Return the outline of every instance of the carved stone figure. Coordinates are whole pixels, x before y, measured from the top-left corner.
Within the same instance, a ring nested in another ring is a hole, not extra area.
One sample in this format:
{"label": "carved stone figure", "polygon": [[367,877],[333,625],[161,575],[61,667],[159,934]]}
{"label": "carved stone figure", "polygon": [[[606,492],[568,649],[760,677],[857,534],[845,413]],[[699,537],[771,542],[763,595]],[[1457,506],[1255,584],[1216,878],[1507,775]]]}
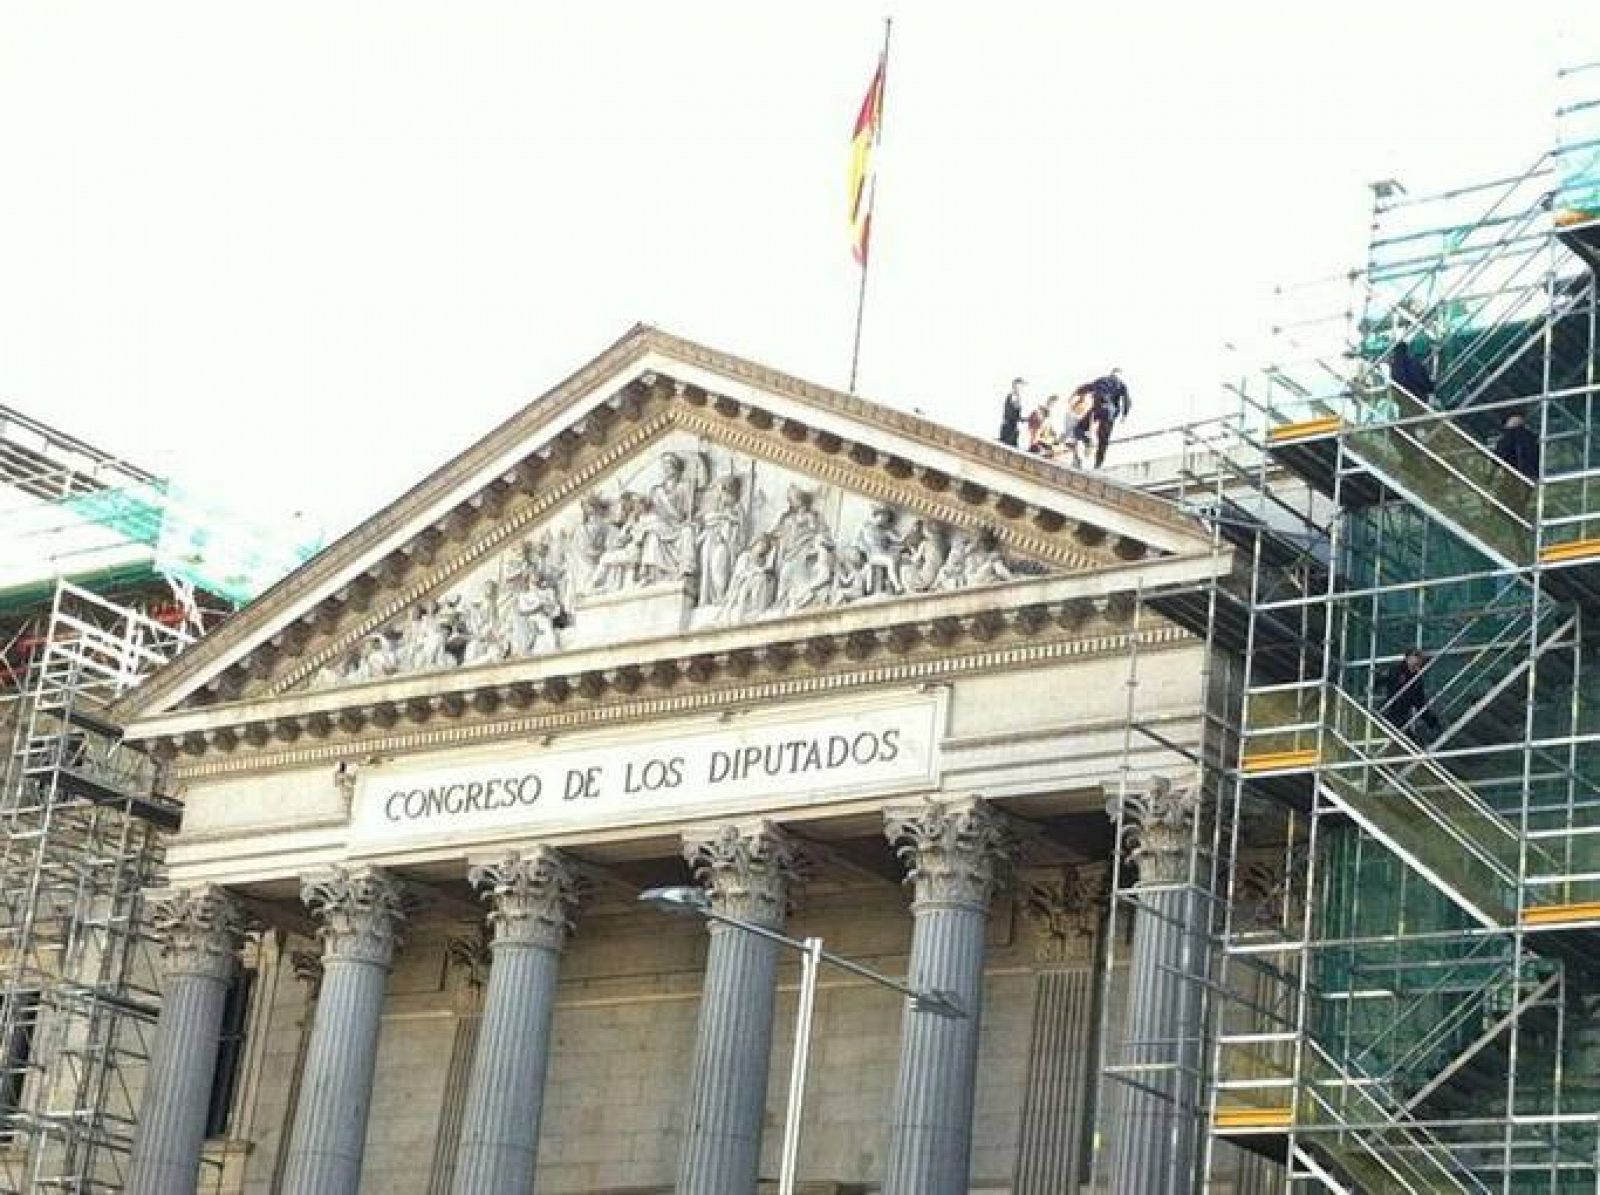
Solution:
{"label": "carved stone figure", "polygon": [[771,533],[759,535],[741,554],[735,565],[726,596],[719,610],[717,621],[726,624],[748,621],[765,613],[773,606],[776,595],[776,540]]}
{"label": "carved stone figure", "polygon": [[815,541],[809,554],[804,576],[800,582],[791,588],[787,595],[780,598],[784,611],[790,613],[809,608],[823,607],[831,602],[838,565],[838,552],[831,538],[825,535]]}
{"label": "carved stone figure", "polygon": [[505,658],[510,650],[499,583],[491,578],[484,581],[478,596],[467,611],[467,628],[468,640],[462,657],[464,665],[497,661]]}
{"label": "carved stone figure", "polygon": [[902,539],[897,530],[898,514],[893,508],[885,504],[877,504],[872,510],[868,520],[858,532],[857,542],[865,557],[865,592],[867,596],[900,593],[899,575]]}
{"label": "carved stone figure", "polygon": [[557,645],[557,624],[562,619],[563,611],[556,589],[544,578],[533,574],[525,574],[517,580],[509,623],[509,651],[514,656],[527,656],[543,649],[554,649]]}
{"label": "carved stone figure", "polygon": [[580,524],[565,542],[564,585],[561,595],[563,608],[571,610],[579,596],[591,591],[598,563],[608,544],[611,531],[608,506],[603,498],[592,494],[580,500]]}
{"label": "carved stone figure", "polygon": [[551,538],[547,535],[523,540],[518,549],[508,561],[505,576],[505,592],[509,594],[517,591],[523,578],[528,577],[542,579],[550,578],[555,570],[550,560],[551,550]]}
{"label": "carved stone figure", "polygon": [[901,545],[903,556],[899,573],[899,583],[902,593],[920,593],[933,589],[950,550],[948,533],[942,525],[918,519],[913,523]]}
{"label": "carved stone figure", "polygon": [[639,555],[635,579],[642,584],[657,584],[681,578],[696,578],[698,570],[698,539],[695,521],[696,489],[694,481],[686,475],[684,459],[669,451],[660,458],[664,478],[650,489],[639,510],[636,533]]}
{"label": "carved stone figure", "polygon": [[777,600],[787,608],[794,593],[808,585],[810,574],[810,558],[818,538],[826,533],[826,526],[815,505],[814,491],[791,485],[788,491],[786,509],[773,528],[777,549]]}
{"label": "carved stone figure", "polygon": [[858,547],[849,547],[839,555],[829,596],[829,604],[835,606],[845,605],[867,596],[867,558],[865,552]]}
{"label": "carved stone figure", "polygon": [[395,644],[386,632],[379,632],[369,636],[364,649],[350,672],[350,679],[362,681],[384,679],[397,675],[402,670],[403,662]]}
{"label": "carved stone figure", "polygon": [[401,648],[405,671],[411,672],[426,671],[446,666],[450,663],[446,648],[446,631],[440,620],[437,605],[430,603],[422,603],[414,608],[402,640]]}
{"label": "carved stone figure", "polygon": [[607,531],[605,546],[598,556],[588,592],[600,594],[620,591],[637,582],[642,556],[640,537],[644,500],[632,492],[624,492],[617,502]]}
{"label": "carved stone figure", "polygon": [[948,554],[936,577],[935,588],[942,591],[957,590],[964,587],[966,580],[966,568],[970,550],[970,542],[966,540],[958,540],[952,545]]}
{"label": "carved stone figure", "polygon": [[912,518],[895,506],[808,483],[779,467],[728,453],[682,434],[658,456],[658,478],[644,491],[609,480],[553,514],[541,530],[510,542],[499,557],[482,560],[452,588],[419,602],[321,668],[310,683],[317,688],[559,651],[571,627],[575,641],[586,642],[581,604],[584,597],[607,595],[623,600],[638,587],[680,585],[692,612],[690,626],[725,625],[844,606],[875,597],[955,591],[1012,580],[1026,565],[1012,566],[992,528],[968,535],[930,518]]}
{"label": "carved stone figure", "polygon": [[999,544],[998,534],[991,528],[984,528],[978,535],[966,558],[963,579],[966,586],[988,585],[1013,580],[1014,575],[1005,560]]}
{"label": "carved stone figure", "polygon": [[698,533],[700,564],[698,595],[699,605],[719,606],[725,598],[737,558],[744,545],[745,529],[743,482],[739,476],[731,474],[722,478],[713,490]]}

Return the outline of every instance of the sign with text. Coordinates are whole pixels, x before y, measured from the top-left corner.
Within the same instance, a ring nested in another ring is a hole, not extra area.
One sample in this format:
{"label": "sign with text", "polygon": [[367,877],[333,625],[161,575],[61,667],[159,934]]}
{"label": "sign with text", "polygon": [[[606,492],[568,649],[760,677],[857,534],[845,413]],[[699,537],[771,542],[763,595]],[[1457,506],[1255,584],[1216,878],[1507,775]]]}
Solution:
{"label": "sign with text", "polygon": [[359,775],[352,811],[351,836],[353,843],[392,843],[408,839],[579,825],[625,823],[679,815],[692,820],[724,804],[772,799],[847,796],[876,791],[900,791],[936,784],[942,702],[938,694],[921,694],[884,704],[712,726],[653,737],[554,747],[499,759],[416,771],[377,769]]}

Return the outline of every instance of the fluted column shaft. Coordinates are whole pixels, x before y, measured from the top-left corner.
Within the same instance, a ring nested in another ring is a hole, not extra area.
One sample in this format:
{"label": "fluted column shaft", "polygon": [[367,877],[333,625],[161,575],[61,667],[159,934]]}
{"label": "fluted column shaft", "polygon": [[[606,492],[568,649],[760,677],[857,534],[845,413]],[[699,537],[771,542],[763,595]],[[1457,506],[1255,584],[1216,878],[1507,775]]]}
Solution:
{"label": "fluted column shaft", "polygon": [[311,1037],[307,1048],[299,1102],[283,1186],[297,1195],[354,1195],[358,1191],[386,982],[392,960],[402,908],[397,887],[374,869],[342,869],[306,878],[301,889],[304,901],[323,920],[323,976]]}
{"label": "fluted column shaft", "polygon": [[236,969],[242,921],[238,908],[220,888],[207,886],[174,893],[154,904],[152,918],[161,949],[165,979],[162,1007],[136,1129],[126,1191],[131,1195],[189,1195],[196,1189],[210,1092],[227,990]]}
{"label": "fluted column shaft", "polygon": [[1004,869],[1007,839],[1001,819],[982,801],[974,799],[887,809],[886,832],[908,864],[908,880],[914,885],[913,932],[908,982],[915,990],[949,995],[965,1015],[947,1018],[907,1004],[890,1123],[884,1195],[965,1195],[968,1188],[987,916],[990,900]]}
{"label": "fluted column shaft", "polygon": [[525,854],[509,854],[497,862],[473,868],[469,878],[494,902],[492,960],[463,1118],[454,1185],[455,1195],[524,1195],[533,1188],[539,1130],[560,959],[576,898],[577,875],[555,850],[538,848]]}
{"label": "fluted column shaft", "polygon": [[[738,928],[713,922],[709,927],[710,940],[692,1069],[689,1101],[676,1191],[681,1195],[753,1195],[757,1187],[772,1038],[778,944]],[[781,928],[786,914],[795,860],[793,845],[769,824],[757,823],[721,827],[710,834],[685,837],[685,855],[711,894],[713,911],[770,928]]]}
{"label": "fluted column shaft", "polygon": [[1112,1145],[1111,1190],[1114,1195],[1163,1195],[1190,1185],[1197,1141],[1198,983],[1193,979],[1203,962],[1194,952],[1203,950],[1204,915],[1200,895],[1189,882],[1188,861],[1195,794],[1157,779],[1142,793],[1128,795],[1125,816],[1132,857],[1139,869],[1125,1012],[1123,1064],[1135,1068],[1137,1082],[1121,1085]]}

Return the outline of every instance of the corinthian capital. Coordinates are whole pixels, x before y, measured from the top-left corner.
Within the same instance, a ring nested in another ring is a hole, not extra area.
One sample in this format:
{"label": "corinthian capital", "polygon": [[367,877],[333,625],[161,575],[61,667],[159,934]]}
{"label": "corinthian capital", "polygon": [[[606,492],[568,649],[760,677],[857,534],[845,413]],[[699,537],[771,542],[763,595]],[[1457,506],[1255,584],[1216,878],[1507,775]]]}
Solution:
{"label": "corinthian capital", "polygon": [[494,906],[488,917],[494,933],[494,944],[528,945],[560,950],[572,926],[571,917],[577,902],[578,873],[559,852],[542,846],[523,852],[508,852],[496,861],[474,865],[469,870],[469,880]]}
{"label": "corinthian capital", "polygon": [[159,942],[164,971],[168,976],[195,975],[226,982],[232,978],[243,937],[244,919],[239,907],[223,889],[211,884],[194,888],[175,890],[157,899],[151,911],[153,930]]}
{"label": "corinthian capital", "polygon": [[1049,874],[1030,876],[1025,886],[1023,908],[1024,915],[1035,931],[1036,957],[1038,961],[1057,964],[1091,956],[1096,933],[1109,900],[1109,863],[1064,865]]}
{"label": "corinthian capital", "polygon": [[371,868],[338,866],[303,877],[301,893],[303,902],[322,923],[319,934],[324,945],[324,960],[362,962],[388,967],[392,961],[399,924],[404,916],[401,893],[397,885],[383,872]]}
{"label": "corinthian capital", "polygon": [[[1124,823],[1123,834],[1129,846],[1128,856],[1139,868],[1139,884],[1171,884],[1187,879],[1187,859],[1191,846],[1194,817],[1199,805],[1199,788],[1194,786],[1176,788],[1166,778],[1154,777],[1140,790],[1130,790],[1120,798]],[[1107,809],[1115,816],[1117,797]]]}
{"label": "corinthian capital", "polygon": [[704,831],[686,832],[683,841],[683,853],[698,880],[709,890],[715,912],[771,927],[781,926],[789,909],[792,886],[798,878],[799,853],[793,841],[767,821],[723,825]]}
{"label": "corinthian capital", "polygon": [[976,797],[953,800],[929,800],[915,804],[885,808],[885,834],[907,868],[907,882],[914,885],[914,909],[956,906],[986,911],[990,900],[1006,879],[1013,843],[1003,819],[988,803]]}

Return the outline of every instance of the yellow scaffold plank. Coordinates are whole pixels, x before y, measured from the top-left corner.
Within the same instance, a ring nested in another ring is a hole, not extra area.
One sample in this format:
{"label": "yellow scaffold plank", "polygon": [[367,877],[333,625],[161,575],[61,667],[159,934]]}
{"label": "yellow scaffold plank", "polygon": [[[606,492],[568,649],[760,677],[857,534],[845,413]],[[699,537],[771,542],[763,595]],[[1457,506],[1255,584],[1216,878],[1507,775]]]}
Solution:
{"label": "yellow scaffold plank", "polygon": [[1315,766],[1320,760],[1320,751],[1314,749],[1307,749],[1256,754],[1242,756],[1241,767],[1244,772],[1253,772]]}
{"label": "yellow scaffold plank", "polygon": [[1328,416],[1320,418],[1279,425],[1268,430],[1268,440],[1272,443],[1283,443],[1337,433],[1342,422],[1339,416]]}
{"label": "yellow scaffold plank", "polygon": [[1542,906],[1525,909],[1523,915],[1523,924],[1530,926],[1551,926],[1600,920],[1600,901]]}
{"label": "yellow scaffold plank", "polygon": [[1539,554],[1541,563],[1561,563],[1600,555],[1600,538],[1587,538],[1554,544],[1542,549]]}
{"label": "yellow scaffold plank", "polygon": [[1564,209],[1557,212],[1554,217],[1554,223],[1557,228],[1569,228],[1595,222],[1600,222],[1600,213],[1584,211],[1577,209]]}
{"label": "yellow scaffold plank", "polygon": [[1292,1108],[1288,1106],[1264,1108],[1247,1108],[1220,1110],[1215,1114],[1214,1125],[1217,1130],[1246,1130],[1287,1129],[1292,1124]]}

